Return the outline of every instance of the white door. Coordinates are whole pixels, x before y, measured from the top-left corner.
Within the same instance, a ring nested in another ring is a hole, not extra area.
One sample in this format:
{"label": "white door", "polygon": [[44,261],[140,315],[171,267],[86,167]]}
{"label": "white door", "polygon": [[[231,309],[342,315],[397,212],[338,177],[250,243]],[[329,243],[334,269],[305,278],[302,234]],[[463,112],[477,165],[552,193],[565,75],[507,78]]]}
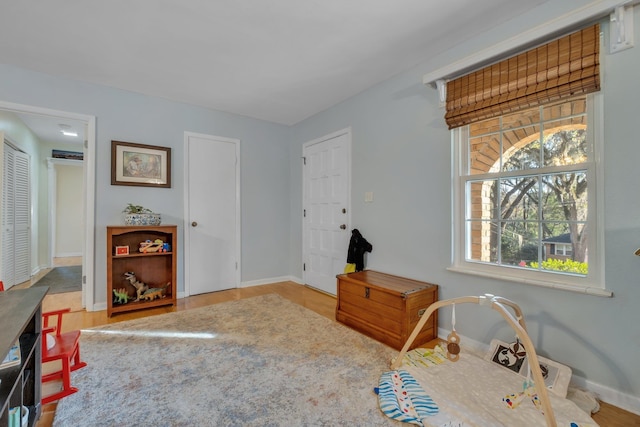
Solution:
{"label": "white door", "polygon": [[14,220],[15,250],[15,283],[21,283],[30,280],[31,272],[31,226],[30,157],[25,153],[16,150],[15,155],[15,202],[14,207],[15,211]]}
{"label": "white door", "polygon": [[351,233],[349,225],[350,221],[350,147],[351,135],[349,129],[306,143],[303,149],[303,239],[304,281],[308,285],[331,294],[336,295],[336,275],[343,272],[346,262],[348,246]]}
{"label": "white door", "polygon": [[5,143],[3,150],[2,222],[2,279],[6,288],[29,280],[31,275],[31,235],[30,231],[31,217],[30,182],[29,156]]}
{"label": "white door", "polygon": [[185,132],[185,141],[186,177],[185,182],[185,291],[188,296],[238,287],[240,278],[239,155],[239,140]]}
{"label": "white door", "polygon": [[14,166],[14,150],[2,141],[3,153],[3,169],[2,178],[3,182],[2,191],[2,227],[1,232],[2,248],[1,250],[2,254],[0,278],[4,283],[5,290],[16,284],[15,279],[15,253],[14,248],[15,244],[14,227],[14,183],[15,179]]}

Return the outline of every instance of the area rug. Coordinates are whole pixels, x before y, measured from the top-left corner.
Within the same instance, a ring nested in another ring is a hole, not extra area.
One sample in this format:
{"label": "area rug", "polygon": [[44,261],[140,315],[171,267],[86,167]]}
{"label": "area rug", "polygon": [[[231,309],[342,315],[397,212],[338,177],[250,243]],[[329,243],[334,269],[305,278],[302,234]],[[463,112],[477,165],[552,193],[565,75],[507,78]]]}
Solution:
{"label": "area rug", "polygon": [[48,286],[49,288],[48,294],[62,293],[80,291],[82,290],[82,266],[67,266],[65,267],[57,267],[53,269],[32,286]]}
{"label": "area rug", "polygon": [[103,326],[81,331],[81,353],[88,366],[72,373],[72,382],[80,391],[61,400],[58,404],[53,425],[58,427],[91,425],[96,426],[132,425],[143,426],[391,426],[398,424],[381,413],[374,390],[382,372],[388,370],[390,358],[397,356],[396,351],[355,331],[275,294],[261,296]]}

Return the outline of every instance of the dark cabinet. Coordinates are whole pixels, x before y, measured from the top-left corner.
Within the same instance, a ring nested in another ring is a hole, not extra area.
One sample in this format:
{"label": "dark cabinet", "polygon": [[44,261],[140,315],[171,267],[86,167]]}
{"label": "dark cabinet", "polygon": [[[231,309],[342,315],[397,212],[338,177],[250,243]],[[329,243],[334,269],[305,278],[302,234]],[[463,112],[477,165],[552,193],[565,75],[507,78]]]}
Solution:
{"label": "dark cabinet", "polygon": [[20,364],[0,369],[0,426],[8,426],[10,408],[17,407],[26,407],[29,411],[29,417],[28,426],[33,426],[40,417],[41,409],[41,358],[42,302],[48,290],[47,286],[29,289],[0,292],[0,323],[2,330],[0,337],[0,361],[4,359],[14,344],[19,341],[20,349]]}

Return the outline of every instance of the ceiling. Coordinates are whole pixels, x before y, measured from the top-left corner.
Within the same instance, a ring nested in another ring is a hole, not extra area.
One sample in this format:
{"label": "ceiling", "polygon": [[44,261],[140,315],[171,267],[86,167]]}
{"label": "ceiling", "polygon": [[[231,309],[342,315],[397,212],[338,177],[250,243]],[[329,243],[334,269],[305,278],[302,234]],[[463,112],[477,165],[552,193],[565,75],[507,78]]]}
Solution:
{"label": "ceiling", "polygon": [[[30,114],[22,113],[15,114],[24,122],[41,141],[56,144],[69,144],[78,145],[77,151],[82,151],[82,144],[85,139],[86,124],[82,121]],[[69,132],[75,132],[78,136],[66,136],[61,133],[63,129]]]}
{"label": "ceiling", "polygon": [[265,0],[135,0],[70,0],[48,1],[3,1],[0,17],[0,62],[49,74],[112,87],[287,125],[293,125],[468,39],[549,0]]}

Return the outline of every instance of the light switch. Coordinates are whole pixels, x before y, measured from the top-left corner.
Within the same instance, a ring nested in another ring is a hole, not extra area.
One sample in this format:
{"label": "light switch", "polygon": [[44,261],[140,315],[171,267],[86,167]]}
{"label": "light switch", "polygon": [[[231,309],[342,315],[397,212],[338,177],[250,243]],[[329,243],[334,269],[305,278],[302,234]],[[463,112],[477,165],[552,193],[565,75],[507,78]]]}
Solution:
{"label": "light switch", "polygon": [[373,202],[373,192],[365,192],[365,202]]}

